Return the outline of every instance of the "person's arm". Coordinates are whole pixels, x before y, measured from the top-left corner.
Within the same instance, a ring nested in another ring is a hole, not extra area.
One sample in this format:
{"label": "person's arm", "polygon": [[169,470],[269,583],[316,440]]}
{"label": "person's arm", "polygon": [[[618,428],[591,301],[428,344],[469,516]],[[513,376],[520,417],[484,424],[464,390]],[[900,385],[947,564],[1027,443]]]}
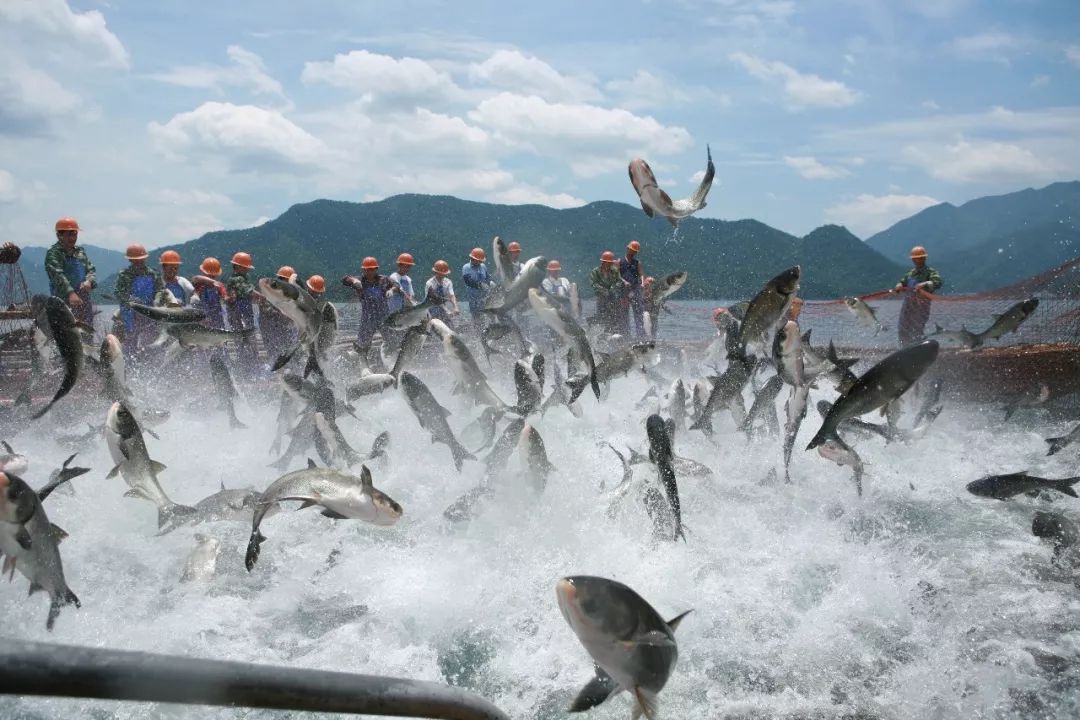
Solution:
{"label": "person's arm", "polygon": [[194,294],[194,287],[188,279],[183,277],[179,277],[178,281],[186,296],[186,300],[190,302]]}
{"label": "person's arm", "polygon": [[132,280],[129,273],[125,272],[121,272],[118,276],[114,290],[114,297],[119,304],[124,305],[129,301],[131,293]]}
{"label": "person's arm", "polygon": [[481,285],[478,276],[468,271],[468,266],[462,271],[462,282],[468,287],[474,289],[480,289]]}
{"label": "person's arm", "polygon": [[75,292],[69,281],[64,273],[64,265],[63,250],[57,245],[50,248],[47,253],[45,259],[45,270],[51,282],[56,289],[58,296],[65,298]]}
{"label": "person's arm", "polygon": [[165,304],[165,286],[161,275],[153,272],[154,282],[154,292],[152,304],[158,306]]}
{"label": "person's arm", "polygon": [[904,274],[894,288],[894,292],[898,292],[903,290],[906,286],[907,281],[913,274],[914,270],[910,270]]}
{"label": "person's arm", "polygon": [[940,289],[943,285],[943,281],[939,273],[936,269],[930,268],[928,280],[923,283],[930,286],[924,288],[929,292],[933,293]]}
{"label": "person's arm", "polygon": [[90,260],[84,249],[79,249],[80,256],[85,268],[85,275],[84,280],[80,288],[87,290],[97,287],[96,278],[96,268]]}
{"label": "person's arm", "polygon": [[460,310],[456,296],[454,292],[453,286],[451,281],[447,278],[447,291],[451,302],[453,306],[453,310],[454,314],[459,314]]}

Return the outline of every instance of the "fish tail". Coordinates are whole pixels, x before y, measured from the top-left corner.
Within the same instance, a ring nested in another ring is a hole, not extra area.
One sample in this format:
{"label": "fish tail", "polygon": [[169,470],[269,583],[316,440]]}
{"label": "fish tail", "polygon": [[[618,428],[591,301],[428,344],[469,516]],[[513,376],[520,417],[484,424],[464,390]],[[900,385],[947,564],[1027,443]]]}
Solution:
{"label": "fish tail", "polygon": [[259,557],[261,543],[267,539],[257,528],[251,534],[245,556],[245,566],[248,571],[251,572]]}
{"label": "fish tail", "polygon": [[829,440],[834,439],[839,439],[835,429],[831,428],[824,424],[808,445],[806,449],[811,450],[820,446]]}
{"label": "fish tail", "polygon": [[228,408],[229,421],[231,429],[248,429],[248,426],[240,421],[236,415],[234,407],[230,404]]}
{"label": "fish tail", "polygon": [[711,417],[708,413],[703,412],[701,416],[690,426],[690,430],[702,430],[707,435],[711,436],[713,433],[713,429]]}
{"label": "fish tail", "polygon": [[594,366],[589,376],[589,382],[591,386],[595,396],[599,400],[600,398],[600,388],[597,374],[595,366]]}
{"label": "fish tail", "polygon": [[72,604],[77,607],[81,607],[81,603],[78,598],[69,588],[65,588],[63,592],[57,594],[52,597],[46,623],[46,627],[48,631],[52,631],[61,609],[64,606]]}
{"label": "fish tail", "polygon": [[566,385],[571,388],[571,394],[569,404],[574,402],[581,394],[591,378],[585,375],[579,375],[566,380]]}
{"label": "fish tail", "polygon": [[1065,447],[1068,443],[1068,436],[1052,438],[1046,439],[1046,441],[1049,445],[1048,456],[1053,455]]}
{"label": "fish tail", "polygon": [[307,362],[304,370],[303,377],[306,378],[313,372],[317,372],[320,376],[325,377],[324,373],[318,362],[316,345],[313,342],[309,347],[309,353]]}
{"label": "fish tail", "polygon": [[1079,482],[1080,482],[1080,477],[1072,477],[1059,480],[1053,481],[1052,486],[1055,489],[1074,498],[1079,497],[1077,493],[1072,486]]}
{"label": "fish tail", "polygon": [[463,465],[463,461],[467,459],[476,460],[476,457],[463,446],[455,440],[450,446],[456,468],[459,473]]}

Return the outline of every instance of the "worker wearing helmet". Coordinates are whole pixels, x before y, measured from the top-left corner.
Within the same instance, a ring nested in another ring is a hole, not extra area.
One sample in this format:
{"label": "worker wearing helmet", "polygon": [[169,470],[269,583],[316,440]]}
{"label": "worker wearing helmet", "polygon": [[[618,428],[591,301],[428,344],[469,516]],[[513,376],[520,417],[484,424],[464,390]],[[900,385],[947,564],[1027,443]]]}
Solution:
{"label": "worker wearing helmet", "polygon": [[166,304],[169,304],[170,299],[179,305],[189,305],[193,297],[194,288],[191,282],[178,274],[182,263],[179,253],[173,250],[167,250],[162,253],[159,260],[162,270],[162,280],[166,290],[172,297],[166,296]]}
{"label": "worker wearing helmet", "polygon": [[158,336],[158,329],[155,322],[137,313],[129,307],[127,303],[136,302],[145,305],[158,305],[163,303],[165,290],[161,276],[154,270],[146,266],[146,260],[149,256],[144,246],[138,243],[127,246],[126,255],[130,265],[119,273],[113,294],[121,308],[120,312],[124,327],[123,344],[125,355],[129,358],[135,358],[145,339]]}
{"label": "worker wearing helmet", "polygon": [[408,275],[415,263],[413,257],[410,253],[404,252],[397,257],[397,268],[395,272],[390,274],[389,278],[400,287],[401,292],[393,294],[389,299],[389,312],[395,312],[407,306],[415,305],[415,297],[412,280]]}
{"label": "worker wearing helmet", "polygon": [[478,331],[482,328],[483,322],[482,312],[491,289],[494,284],[485,264],[486,256],[482,248],[476,247],[470,252],[469,261],[462,267],[462,280],[466,287],[465,298],[468,303],[471,318],[474,325]]}
{"label": "worker wearing helmet", "polygon": [[227,293],[225,297],[230,326],[232,330],[255,328],[255,322],[253,302],[257,294],[255,287],[248,277],[249,272],[254,269],[253,260],[248,252],[235,252],[231,260],[232,272],[225,284]]}
{"label": "worker wearing helmet", "polygon": [[625,292],[623,305],[628,307],[634,318],[634,332],[636,337],[641,337],[645,334],[643,317],[644,309],[644,274],[643,267],[637,256],[641,249],[640,243],[636,240],[632,240],[627,246],[625,257],[619,261],[619,272],[624,284]]}
{"label": "worker wearing helmet", "polygon": [[511,241],[508,246],[507,249],[514,275],[516,278],[520,273],[522,268],[522,264],[519,258],[523,249],[518,241]]}
{"label": "worker wearing helmet", "polygon": [[438,319],[452,326],[450,315],[458,315],[460,311],[452,283],[449,277],[450,265],[444,260],[437,260],[432,267],[433,275],[425,284],[425,297],[432,295],[441,299],[443,303],[430,307],[429,316],[434,319]]}
{"label": "worker wearing helmet", "polygon": [[320,275],[313,275],[306,280],[305,285],[307,289],[314,299],[320,300],[325,292],[325,279]]}
{"label": "worker wearing helmet", "polygon": [[541,291],[558,304],[569,310],[571,303],[571,284],[568,279],[561,277],[561,262],[553,259],[548,262],[547,266],[548,276],[541,282]]}
{"label": "worker wearing helmet", "polygon": [[[342,284],[355,290],[360,300],[362,313],[357,340],[358,347],[365,355],[370,346],[376,331],[380,329],[388,313],[388,300],[390,296],[401,292],[400,287],[388,277],[378,273],[379,265],[375,257],[364,257],[361,265],[362,275],[359,279],[350,275],[342,278]],[[383,341],[387,340],[384,334]]]}
{"label": "worker wearing helmet", "polygon": [[93,323],[94,312],[89,292],[97,286],[95,268],[83,248],[77,245],[78,234],[80,229],[76,220],[66,216],[55,223],[56,243],[47,251],[45,259],[45,269],[49,279],[51,294],[64,300],[71,309],[76,319],[89,325]]}
{"label": "worker wearing helmet", "polygon": [[193,276],[191,281],[194,289],[192,304],[203,310],[207,316],[202,324],[217,329],[225,329],[225,321],[223,304],[226,293],[225,285],[219,279],[222,273],[220,261],[213,257],[206,257],[199,266],[200,274]]}
{"label": "worker wearing helmet", "polygon": [[[296,344],[298,336],[298,331],[294,323],[282,312],[265,299],[261,294],[257,294],[256,300],[258,307],[258,327],[268,359],[272,361],[282,355]],[[287,265],[282,265],[275,274],[277,279],[287,283],[293,282],[297,275],[294,268]]]}
{"label": "worker wearing helmet", "polygon": [[924,336],[924,329],[930,313],[931,305],[930,293],[934,293],[942,287],[943,281],[939,273],[927,264],[928,253],[923,246],[914,246],[910,255],[914,267],[900,279],[892,292],[906,292],[898,324],[899,341],[902,346],[919,340]]}
{"label": "worker wearing helmet", "polygon": [[620,303],[624,295],[624,282],[619,272],[618,261],[614,253],[606,249],[601,255],[599,266],[593,269],[590,275],[590,284],[596,297],[597,309],[596,319],[607,334],[625,336],[627,329],[627,311]]}

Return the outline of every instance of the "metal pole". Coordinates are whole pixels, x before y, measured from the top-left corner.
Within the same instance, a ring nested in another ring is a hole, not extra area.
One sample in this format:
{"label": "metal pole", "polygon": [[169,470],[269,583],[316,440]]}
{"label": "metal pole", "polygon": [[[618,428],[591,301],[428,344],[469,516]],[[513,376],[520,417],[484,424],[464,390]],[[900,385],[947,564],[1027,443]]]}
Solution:
{"label": "metal pole", "polygon": [[416,717],[452,720],[509,720],[507,715],[486,700],[463,690],[428,682],[385,677],[212,660],[127,651],[0,639],[0,694],[52,696],[239,707]]}

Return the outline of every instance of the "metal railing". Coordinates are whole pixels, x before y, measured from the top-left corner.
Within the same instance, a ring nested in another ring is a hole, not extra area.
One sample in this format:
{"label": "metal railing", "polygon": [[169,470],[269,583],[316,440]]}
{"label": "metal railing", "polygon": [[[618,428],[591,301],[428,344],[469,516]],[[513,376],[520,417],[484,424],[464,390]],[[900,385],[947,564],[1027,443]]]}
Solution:
{"label": "metal railing", "polygon": [[485,699],[463,690],[429,682],[394,678],[97,648],[40,643],[1,639],[0,644],[0,694],[82,698],[375,715],[430,718],[452,720],[508,720],[508,716]]}

